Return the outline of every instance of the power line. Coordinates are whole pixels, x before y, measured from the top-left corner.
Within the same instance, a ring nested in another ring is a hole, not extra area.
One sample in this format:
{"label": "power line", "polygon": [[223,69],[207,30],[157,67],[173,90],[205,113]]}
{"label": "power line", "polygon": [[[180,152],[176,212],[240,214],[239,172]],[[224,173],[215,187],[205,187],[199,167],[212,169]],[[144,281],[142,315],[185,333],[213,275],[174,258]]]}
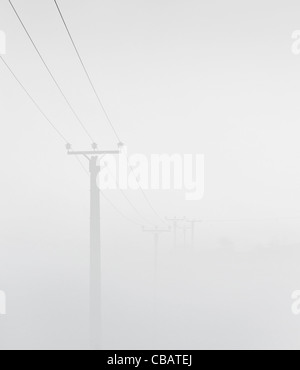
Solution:
{"label": "power line", "polygon": [[23,90],[33,103],[46,120],[56,132],[63,141],[67,144],[68,142],[64,135],[61,132],[53,123],[47,116],[44,112],[40,107],[36,101],[28,91],[16,75],[1,55],[0,57],[1,59],[4,64],[18,83]]}
{"label": "power line", "polygon": [[298,217],[283,217],[263,218],[259,218],[239,219],[217,219],[213,220],[213,219],[204,220],[201,222],[208,223],[240,223],[259,222],[277,221],[290,220],[300,220],[300,216]]}
{"label": "power line", "polygon": [[153,212],[158,218],[162,223],[167,225],[167,224],[163,218],[161,216],[156,210],[153,206],[146,194],[142,187],[141,187],[136,175],[135,175],[134,171],[132,167],[129,163],[128,157],[126,153],[127,161],[128,165],[130,170],[134,176],[137,183],[142,193],[144,198]]}
{"label": "power line", "polygon": [[[17,82],[35,106],[45,119],[55,131],[62,140],[63,140],[67,145],[68,141],[62,133],[57,128],[53,123],[47,116],[41,108],[36,101],[28,91],[16,75],[11,68],[7,63],[1,55],[0,58],[6,67]],[[110,200],[101,190],[101,193],[104,198],[111,206],[115,211],[128,221],[138,226],[144,226],[132,220],[121,212]],[[78,157],[76,155],[76,158],[78,162],[86,174],[88,175],[88,172]]]}
{"label": "power line", "polygon": [[110,205],[117,213],[129,222],[134,224],[140,227],[144,226],[143,225],[131,219],[118,209],[112,202],[104,193],[103,191],[100,191],[101,195]]}
{"label": "power line", "polygon": [[[121,193],[125,199],[136,213],[136,214],[148,224],[155,226],[154,224],[145,217],[143,215],[135,206],[131,201],[124,191],[125,190],[121,189],[116,178],[110,170],[108,166],[106,166],[106,170],[107,169],[110,176],[111,176],[115,183],[117,188]],[[76,158],[80,164],[83,168],[86,173],[89,174],[89,173],[82,163],[79,157],[77,155]],[[102,195],[105,197],[104,192],[100,190]],[[123,214],[119,211],[118,209],[118,214],[119,212],[122,216]],[[144,225],[140,224],[138,225],[142,226]]]}
{"label": "power line", "polygon": [[[143,215],[135,206],[126,194],[123,189],[120,188],[116,178],[115,177],[109,169],[109,167],[107,167],[108,171],[110,175],[113,179],[117,187],[117,188],[121,193],[125,199],[136,213],[136,214],[148,224],[149,224],[153,226],[155,225],[145,217]],[[80,164],[83,168],[86,173],[89,174],[89,173],[80,160],[77,155],[76,158]],[[124,217],[128,219],[122,212],[117,209],[117,212],[123,216]],[[102,195],[104,196],[109,203],[110,201],[100,189]],[[144,225],[135,222],[137,225],[142,226]],[[111,204],[113,208],[116,208],[112,203]]]}
{"label": "power line", "polygon": [[60,92],[65,101],[75,117],[78,122],[86,134],[92,142],[94,141],[91,135],[82,121],[78,115],[70,102],[54,76],[45,60],[41,54],[37,46],[31,36],[25,25],[13,4],[11,0],[8,0],[13,10],[22,26],[33,46],[41,60],[43,64],[48,72],[54,83]]}
{"label": "power line", "polygon": [[118,189],[126,200],[137,214],[147,223],[154,226],[154,224],[146,218],[143,215],[135,206],[127,196],[123,189],[120,188],[116,178],[115,177],[109,169],[109,167],[107,167],[109,173],[113,179],[116,184],[116,185]]}
{"label": "power line", "polygon": [[[103,111],[107,120],[113,131],[118,141],[121,142],[120,136],[116,130],[111,120],[97,91],[85,64],[81,56],[78,48],[72,36],[71,32],[63,15],[57,0],[53,0],[56,6],[65,28],[68,34],[72,44],[79,59],[80,63],[82,66],[86,76],[97,99],[101,108]],[[142,188],[132,168],[129,163],[128,158],[126,154],[128,166],[130,170],[133,174],[140,189],[147,203],[156,216],[159,218],[162,223],[166,224],[165,220],[161,217],[150,201],[145,192]]]}
{"label": "power line", "polygon": [[[129,222],[138,226],[143,227],[143,225],[133,220],[127,216],[121,211],[115,205],[104,193],[101,189],[100,191],[101,195],[107,202],[118,214]],[[78,156],[75,156],[75,157],[78,162],[80,166],[87,175],[89,175],[89,173],[82,162]]]}
{"label": "power line", "polygon": [[75,156],[75,157],[78,162],[80,166],[86,174],[86,175],[90,175],[89,174],[88,170],[87,170],[82,162],[78,156]]}
{"label": "power line", "polygon": [[57,8],[61,18],[68,34],[75,50],[81,64],[88,80],[100,106],[105,115],[107,120],[111,127],[118,141],[121,142],[120,137],[117,132],[111,120],[97,91],[88,71],[85,65],[77,47],[69,29],[64,17],[59,6],[57,1],[55,0],[54,1]]}
{"label": "power line", "polygon": [[[45,119],[55,131],[62,140],[67,144],[69,142],[61,132],[53,123],[47,116],[36,101],[28,91],[23,84],[19,79],[11,68],[7,63],[1,55],[0,58],[6,67],[17,82],[35,106]],[[132,220],[117,208],[103,192],[104,191],[100,191],[105,200],[107,201],[116,212],[128,221],[138,226],[143,226],[143,225],[133,220]],[[131,202],[124,192],[123,193],[124,197],[125,197],[132,207],[139,213],[141,217],[143,217],[136,208]],[[84,171],[88,176],[88,172],[78,157],[77,155],[76,158],[78,162]]]}

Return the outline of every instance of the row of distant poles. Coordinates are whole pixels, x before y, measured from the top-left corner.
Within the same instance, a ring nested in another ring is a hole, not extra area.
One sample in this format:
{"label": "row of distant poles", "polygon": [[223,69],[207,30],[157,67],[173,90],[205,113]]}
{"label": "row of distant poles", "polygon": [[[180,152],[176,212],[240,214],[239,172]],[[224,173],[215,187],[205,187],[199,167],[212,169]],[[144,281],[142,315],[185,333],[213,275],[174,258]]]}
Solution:
{"label": "row of distant poles", "polygon": [[154,345],[157,338],[157,326],[156,319],[158,301],[159,283],[159,241],[161,236],[165,234],[173,232],[174,236],[174,251],[179,247],[178,236],[179,232],[183,232],[185,250],[188,245],[188,234],[189,232],[191,237],[190,239],[191,243],[189,244],[193,249],[195,245],[195,233],[196,225],[202,222],[202,220],[192,219],[188,219],[185,217],[175,217],[173,218],[167,218],[165,220],[173,225],[168,228],[159,228],[161,227],[148,228],[144,227],[143,232],[153,235],[154,239],[154,248],[153,271],[153,316],[154,320],[153,325],[153,333]]}
{"label": "row of distant poles", "polygon": [[[156,249],[159,244],[159,237],[164,234],[173,231],[174,239],[174,249],[178,248],[178,238],[179,232],[183,232],[184,244],[184,248],[189,246],[193,248],[195,247],[195,237],[196,225],[203,222],[202,220],[194,219],[189,219],[185,217],[176,217],[172,218],[166,218],[166,222],[167,221],[173,225],[168,228],[153,227],[155,228],[143,228],[143,232],[152,234],[154,237],[154,244]],[[190,243],[187,242],[189,241],[188,237],[190,234]]]}

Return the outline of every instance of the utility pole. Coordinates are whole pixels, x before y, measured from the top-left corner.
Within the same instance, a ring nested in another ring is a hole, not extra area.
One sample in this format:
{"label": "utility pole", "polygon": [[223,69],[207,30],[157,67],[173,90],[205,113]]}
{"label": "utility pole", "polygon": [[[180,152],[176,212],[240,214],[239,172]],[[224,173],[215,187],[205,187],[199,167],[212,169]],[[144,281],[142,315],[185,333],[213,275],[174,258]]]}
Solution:
{"label": "utility pole", "polygon": [[170,232],[170,229],[163,229],[158,227],[152,228],[147,228],[143,227],[143,232],[152,234],[154,238],[154,281],[155,295],[156,297],[157,286],[158,280],[157,282],[158,274],[158,252],[159,238],[161,234],[168,233]]}
{"label": "utility pole", "polygon": [[93,143],[91,151],[73,151],[69,143],[66,147],[69,155],[78,156],[82,156],[87,159],[89,163],[90,181],[90,265],[89,290],[90,330],[90,344],[92,350],[101,350],[101,268],[101,250],[100,227],[100,190],[97,183],[98,176],[101,170],[100,163],[100,159],[107,155],[119,155],[123,146],[122,142],[118,144],[118,150],[104,151],[99,151],[96,143]]}
{"label": "utility pole", "polygon": [[186,225],[185,225],[181,227],[177,227],[182,230],[183,230],[184,242],[184,246],[186,249],[187,245],[187,230],[188,230],[192,229]]}
{"label": "utility pole", "polygon": [[192,242],[192,246],[194,249],[195,241],[195,227],[197,223],[202,223],[203,221],[204,220],[199,220],[193,219],[191,220],[186,220],[187,223],[190,223],[191,233]]}
{"label": "utility pole", "polygon": [[166,220],[173,223],[174,239],[174,247],[176,250],[177,244],[177,231],[179,228],[179,223],[185,221],[185,218],[179,218],[176,217],[172,218],[166,218]]}
{"label": "utility pole", "polygon": [[170,232],[170,229],[164,229],[157,227],[148,229],[144,227],[143,228],[143,232],[152,234],[154,237],[154,256],[155,256],[154,260],[155,266],[154,265],[155,278],[155,282],[157,281],[158,263],[158,251],[159,239],[160,235],[166,233]]}
{"label": "utility pole", "polygon": [[153,280],[153,315],[154,323],[153,321],[154,338],[154,342],[156,342],[157,325],[156,321],[157,305],[158,280],[158,254],[159,238],[162,234],[170,232],[170,228],[167,229],[163,229],[156,226],[157,227],[151,228],[147,228],[143,227],[143,232],[146,233],[152,234],[154,238],[154,259]]}

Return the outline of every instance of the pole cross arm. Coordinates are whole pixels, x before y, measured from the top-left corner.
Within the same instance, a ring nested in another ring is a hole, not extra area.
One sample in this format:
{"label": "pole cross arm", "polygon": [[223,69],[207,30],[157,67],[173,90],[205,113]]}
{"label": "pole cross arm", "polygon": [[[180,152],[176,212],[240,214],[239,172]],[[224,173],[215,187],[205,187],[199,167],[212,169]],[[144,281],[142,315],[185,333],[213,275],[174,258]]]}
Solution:
{"label": "pole cross arm", "polygon": [[82,155],[86,156],[91,155],[117,155],[121,153],[119,150],[114,150],[110,151],[70,151],[69,150],[68,155]]}

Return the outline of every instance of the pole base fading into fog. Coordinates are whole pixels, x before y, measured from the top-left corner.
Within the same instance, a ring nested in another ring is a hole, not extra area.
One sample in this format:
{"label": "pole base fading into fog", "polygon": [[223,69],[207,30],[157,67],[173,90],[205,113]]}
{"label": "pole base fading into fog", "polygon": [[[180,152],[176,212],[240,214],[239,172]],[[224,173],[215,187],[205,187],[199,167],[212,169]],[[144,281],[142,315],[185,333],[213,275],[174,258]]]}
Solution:
{"label": "pole base fading into fog", "polygon": [[101,350],[101,251],[100,228],[100,192],[97,183],[97,178],[100,171],[100,167],[97,162],[99,157],[93,156],[90,160],[90,178],[91,182],[90,205],[90,346],[92,350]]}
{"label": "pole base fading into fog", "polygon": [[90,326],[90,348],[93,350],[99,350],[102,348],[101,315],[101,248],[100,225],[100,190],[97,183],[98,176],[101,170],[100,162],[98,163],[100,156],[103,157],[108,154],[115,154],[119,156],[122,143],[118,144],[118,150],[104,151],[98,151],[96,143],[92,143],[92,151],[73,151],[70,144],[67,145],[68,155],[78,156],[82,156],[89,161],[90,183],[90,264],[90,290],[89,294]]}

